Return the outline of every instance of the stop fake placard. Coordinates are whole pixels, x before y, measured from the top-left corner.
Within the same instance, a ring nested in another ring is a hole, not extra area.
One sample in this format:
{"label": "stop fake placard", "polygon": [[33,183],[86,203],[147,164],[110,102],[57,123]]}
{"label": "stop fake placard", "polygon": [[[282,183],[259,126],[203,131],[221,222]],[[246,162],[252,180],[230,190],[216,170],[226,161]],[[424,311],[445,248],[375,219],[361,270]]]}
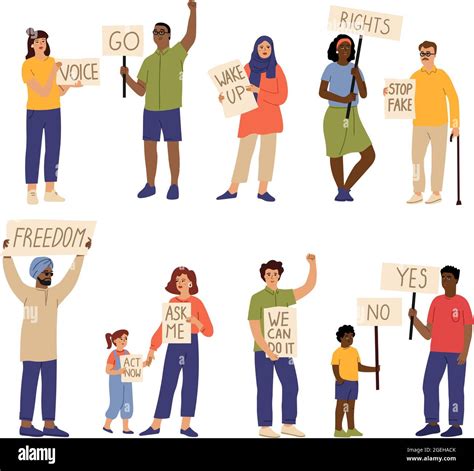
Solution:
{"label": "stop fake placard", "polygon": [[385,119],[416,119],[415,108],[415,103],[416,81],[412,79],[385,79],[385,86],[386,91],[385,98]]}

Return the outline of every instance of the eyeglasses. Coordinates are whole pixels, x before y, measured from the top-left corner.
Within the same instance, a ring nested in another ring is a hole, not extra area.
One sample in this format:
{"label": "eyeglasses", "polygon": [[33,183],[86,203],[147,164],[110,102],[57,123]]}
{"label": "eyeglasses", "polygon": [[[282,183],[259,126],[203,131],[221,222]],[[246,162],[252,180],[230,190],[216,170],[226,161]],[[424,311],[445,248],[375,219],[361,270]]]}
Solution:
{"label": "eyeglasses", "polygon": [[51,271],[45,271],[41,273],[46,276],[51,276],[51,277],[55,274]]}
{"label": "eyeglasses", "polygon": [[153,35],[158,36],[156,35],[164,36],[165,34],[169,34],[169,32],[164,30],[160,30],[158,31],[154,29],[153,31]]}
{"label": "eyeglasses", "polygon": [[429,52],[420,52],[420,57],[428,57],[428,58],[432,55],[436,55],[435,53]]}

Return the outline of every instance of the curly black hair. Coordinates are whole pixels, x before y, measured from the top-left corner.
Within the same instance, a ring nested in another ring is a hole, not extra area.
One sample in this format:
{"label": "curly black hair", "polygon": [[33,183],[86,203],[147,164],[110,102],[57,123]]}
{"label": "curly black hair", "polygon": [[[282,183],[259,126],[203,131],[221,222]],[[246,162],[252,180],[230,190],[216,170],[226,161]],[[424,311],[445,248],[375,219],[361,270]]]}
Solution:
{"label": "curly black hair", "polygon": [[459,280],[460,274],[460,270],[453,266],[446,266],[440,270],[440,272],[441,274],[446,273],[452,274],[456,280]]}
{"label": "curly black hair", "polygon": [[344,325],[340,327],[339,328],[336,334],[337,340],[339,341],[339,343],[346,333],[352,333],[355,338],[355,333],[354,329],[352,325]]}
{"label": "curly black hair", "polygon": [[344,39],[349,39],[351,43],[351,53],[348,59],[349,63],[350,62],[355,59],[356,53],[355,44],[353,40],[350,36],[343,34],[339,34],[330,44],[327,53],[328,59],[334,62],[337,62],[338,56],[336,47],[339,40]]}

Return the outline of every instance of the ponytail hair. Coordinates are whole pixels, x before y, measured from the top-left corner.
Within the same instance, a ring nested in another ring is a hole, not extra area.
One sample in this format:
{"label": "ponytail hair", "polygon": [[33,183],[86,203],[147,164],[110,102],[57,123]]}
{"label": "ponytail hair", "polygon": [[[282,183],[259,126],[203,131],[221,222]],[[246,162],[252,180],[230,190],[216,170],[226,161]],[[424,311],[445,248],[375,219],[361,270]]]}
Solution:
{"label": "ponytail hair", "polygon": [[114,344],[115,346],[115,340],[116,340],[124,335],[124,334],[128,336],[129,334],[128,330],[123,329],[122,330],[118,330],[113,333],[114,334],[108,333],[105,334],[105,338],[107,343],[107,349],[110,349]]}

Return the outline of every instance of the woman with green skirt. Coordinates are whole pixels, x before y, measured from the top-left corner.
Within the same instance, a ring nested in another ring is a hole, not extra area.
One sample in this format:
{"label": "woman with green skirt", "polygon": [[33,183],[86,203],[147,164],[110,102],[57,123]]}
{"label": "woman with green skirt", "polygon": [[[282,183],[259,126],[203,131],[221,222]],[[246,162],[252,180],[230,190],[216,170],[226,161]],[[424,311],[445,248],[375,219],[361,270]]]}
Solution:
{"label": "woman with green skirt", "polygon": [[[329,107],[324,118],[324,133],[326,144],[327,154],[330,158],[331,170],[338,189],[335,201],[353,201],[350,191],[356,182],[360,179],[373,163],[375,159],[375,152],[358,114],[359,95],[363,98],[367,98],[367,89],[363,74],[352,62],[356,54],[354,41],[348,35],[340,34],[331,43],[328,50],[328,59],[332,61],[326,68],[322,76],[319,93],[320,97],[329,101]],[[360,153],[361,159],[354,167],[346,181],[344,177],[344,169],[343,156],[350,153]],[[351,103],[350,119],[346,119],[347,104]],[[353,94],[351,90],[352,77],[355,77],[355,86]]]}

